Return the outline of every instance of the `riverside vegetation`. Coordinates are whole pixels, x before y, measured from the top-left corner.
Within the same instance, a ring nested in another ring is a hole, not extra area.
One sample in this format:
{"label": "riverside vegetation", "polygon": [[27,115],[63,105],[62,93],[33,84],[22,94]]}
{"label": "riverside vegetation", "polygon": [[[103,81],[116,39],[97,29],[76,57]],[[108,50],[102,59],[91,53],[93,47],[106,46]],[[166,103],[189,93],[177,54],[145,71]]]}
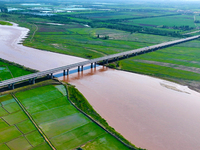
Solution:
{"label": "riverside vegetation", "polygon": [[[194,21],[199,19],[196,6],[196,3],[187,3],[187,8],[190,10],[186,10],[186,5],[179,6],[178,3],[173,2],[173,9],[168,3],[156,3],[153,5],[146,3],[142,5],[138,5],[137,9],[130,4],[123,4],[119,2],[118,4],[106,5],[108,4],[93,6],[89,3],[81,2],[81,7],[86,8],[83,10],[79,10],[68,12],[63,10],[63,3],[66,7],[69,5],[63,2],[53,3],[46,6],[44,1],[39,8],[34,6],[8,3],[6,5],[10,7],[17,7],[18,10],[7,13],[1,13],[0,18],[2,20],[7,20],[15,22],[22,26],[30,29],[28,38],[24,41],[24,45],[40,49],[71,55],[77,56],[90,59],[121,52],[148,46],[151,45],[194,35],[199,33],[193,33],[185,35],[185,33],[197,31],[200,25]],[[198,54],[199,40],[189,42],[165,49],[160,50],[144,56],[139,56],[121,61],[117,68],[120,69],[149,75],[169,80],[183,84],[188,85],[195,90],[199,90],[199,75],[197,71],[193,71],[199,69],[198,65],[199,61],[197,57],[194,57]],[[42,15],[43,7],[51,9],[54,4],[54,15]],[[74,2],[75,8],[80,7],[76,2]],[[116,67],[115,62],[112,66],[110,67]],[[170,63],[168,59],[174,59]],[[167,55],[171,58],[165,59]],[[147,58],[152,61],[146,61]],[[189,62],[191,59],[193,63]],[[172,68],[171,66],[177,66]]]}
{"label": "riverside vegetation", "polygon": [[[56,15],[42,15],[41,8],[35,9],[35,6],[25,5],[18,3],[14,3],[4,2],[4,8],[0,8],[4,10],[0,15],[0,20],[11,21],[19,24],[19,25],[30,29],[29,35],[24,42],[24,45],[44,50],[71,55],[77,56],[90,59],[134,49],[181,38],[198,34],[196,33],[185,35],[185,33],[199,30],[199,23],[193,19],[198,17],[199,14],[194,12],[198,11],[196,4],[180,5],[176,4],[171,7],[165,3],[151,5],[149,2],[142,5],[137,4],[137,10],[134,5],[126,4],[99,5],[95,6],[89,3],[79,2],[80,3],[73,2],[75,5],[80,4],[86,8],[93,8],[90,10],[79,10],[70,12],[52,12]],[[101,140],[101,134],[104,140],[111,141],[111,144],[106,144],[111,147],[118,144],[123,147],[120,142],[99,128],[81,114],[70,105],[63,93],[63,87],[59,86],[56,87],[51,85],[47,88],[43,87],[16,93],[16,96],[34,118],[38,125],[43,129],[45,133],[56,147],[61,148],[67,145],[71,148],[97,149]],[[161,78],[187,85],[198,91],[200,88],[200,76],[198,71],[200,67],[199,52],[199,40],[195,40],[187,43],[181,44],[154,52],[120,61],[116,63],[118,69],[144,74]],[[11,126],[14,130],[6,140],[0,146],[6,149],[12,144],[12,138],[17,138],[13,145],[17,147],[16,143],[20,142],[25,143],[26,146],[33,149],[41,146],[49,150],[49,146],[45,142],[41,136],[35,136],[40,140],[34,145],[30,139],[26,138],[32,131],[28,132],[24,132],[17,128],[19,121],[5,125],[7,123],[2,119],[2,127],[5,132],[10,133],[6,129]],[[60,118],[69,119],[71,113],[84,122],[75,122],[69,126],[69,128],[77,123],[86,124],[90,128],[94,129],[95,137],[91,137],[87,127],[83,126],[74,131],[77,135],[79,129],[85,133],[86,131],[87,139],[82,137],[79,144],[76,140],[68,143],[62,141],[57,145],[58,141],[57,136],[64,138],[69,137],[69,140],[73,137],[71,131],[68,136],[69,129],[64,128],[58,121]],[[115,133],[115,131],[102,119],[91,108],[80,93],[72,86],[68,86],[69,94],[70,99],[82,110],[104,125],[105,128]],[[63,2],[50,2],[47,6],[44,2],[41,6],[60,10]],[[49,131],[47,127],[51,124],[53,126],[61,125],[61,133],[57,129]],[[2,117],[14,115],[6,109],[2,108]],[[22,121],[28,120],[19,108],[14,113],[21,111]],[[52,103],[53,99],[59,100],[62,107]],[[7,6],[18,8],[16,11],[7,11]],[[30,73],[21,71],[18,75],[14,75],[14,77]],[[2,70],[6,70],[7,63],[1,65]],[[64,107],[69,107],[72,112],[66,112]],[[12,75],[3,74],[3,80]],[[40,106],[35,104],[34,99],[39,103],[45,103]],[[54,112],[59,116],[54,115],[48,116]],[[42,88],[45,93],[40,93]],[[114,63],[110,67],[116,67]],[[53,95],[49,98],[47,94]],[[67,8],[69,4],[64,4]],[[185,11],[187,7],[190,11]],[[32,94],[36,92],[37,96]],[[123,141],[128,142],[121,137]],[[93,142],[87,142],[93,139]],[[78,105],[79,101],[83,102]],[[4,95],[0,100],[4,99]],[[3,103],[0,107],[4,107]],[[5,22],[0,23],[5,25]]]}

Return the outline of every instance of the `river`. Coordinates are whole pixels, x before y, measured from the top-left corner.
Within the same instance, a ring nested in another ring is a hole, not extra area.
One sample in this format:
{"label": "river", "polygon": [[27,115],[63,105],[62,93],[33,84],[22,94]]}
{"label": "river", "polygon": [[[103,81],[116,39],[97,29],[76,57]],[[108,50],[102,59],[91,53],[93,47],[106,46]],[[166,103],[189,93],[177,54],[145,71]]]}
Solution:
{"label": "river", "polygon": [[[66,81],[76,86],[83,95],[87,98],[90,103],[101,116],[107,120],[107,122],[126,138],[138,147],[145,148],[151,150],[168,150],[175,149],[177,150],[200,149],[200,130],[199,126],[200,122],[200,94],[188,88],[188,87],[167,81],[151,77],[107,68],[99,65],[96,69],[88,69],[83,72],[71,74],[68,76],[62,77],[59,73],[55,76],[58,76],[60,80]],[[21,38],[25,36],[28,31],[27,29],[18,27],[16,25],[12,27],[4,26],[0,26],[0,43],[1,47],[0,52],[0,57],[7,60],[15,62],[28,67],[42,71],[44,70],[82,61],[86,59],[84,59],[45,51],[42,51],[27,47],[17,44]]]}

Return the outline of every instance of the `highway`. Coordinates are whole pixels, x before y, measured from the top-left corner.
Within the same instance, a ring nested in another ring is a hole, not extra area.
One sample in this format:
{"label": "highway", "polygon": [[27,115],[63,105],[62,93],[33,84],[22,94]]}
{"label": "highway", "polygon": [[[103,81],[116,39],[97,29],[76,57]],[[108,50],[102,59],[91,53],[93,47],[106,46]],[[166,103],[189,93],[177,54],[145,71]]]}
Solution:
{"label": "highway", "polygon": [[142,48],[137,49],[124,52],[106,56],[94,59],[81,62],[72,64],[65,66],[60,67],[48,70],[35,73],[11,79],[10,79],[0,82],[0,87],[8,86],[14,89],[14,84],[17,83],[28,80],[34,84],[35,83],[35,79],[41,77],[48,76],[52,78],[53,78],[53,73],[59,72],[60,71],[64,71],[64,75],[66,69],[67,73],[68,76],[69,69],[70,69],[78,67],[78,71],[82,70],[85,65],[91,64],[91,67],[96,67],[96,64],[99,62],[103,61],[104,63],[108,63],[109,60],[117,60],[120,58],[127,58],[130,56],[134,56],[138,54],[142,54],[148,52],[154,51],[159,49],[171,46],[196,39],[200,37],[200,35],[197,36],[195,36],[187,38],[177,40],[168,42],[166,42],[159,44]]}

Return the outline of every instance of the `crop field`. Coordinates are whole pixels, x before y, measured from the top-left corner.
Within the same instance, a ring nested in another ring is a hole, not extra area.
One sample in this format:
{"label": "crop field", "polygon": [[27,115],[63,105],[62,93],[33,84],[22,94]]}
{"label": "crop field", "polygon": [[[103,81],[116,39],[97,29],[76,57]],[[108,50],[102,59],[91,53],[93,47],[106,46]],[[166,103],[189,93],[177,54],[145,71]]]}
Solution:
{"label": "crop field", "polygon": [[162,17],[150,18],[140,19],[130,20],[125,23],[125,24],[129,24],[131,25],[135,24],[137,25],[153,27],[162,26],[167,26],[171,27],[176,26],[185,26],[196,27],[194,21],[194,15],[178,15],[176,16],[168,16]]}
{"label": "crop field", "polygon": [[[104,39],[106,35],[112,37],[110,38],[115,38],[114,34],[118,34],[118,36],[124,36],[125,33],[127,37],[130,33],[126,32],[126,33],[116,30],[109,30],[98,28],[100,29],[95,29],[86,27],[76,24],[73,25],[56,26],[50,25],[38,25],[38,31],[31,42],[27,40],[24,44],[27,46],[35,47],[35,48],[53,51],[66,54],[78,56],[88,58],[94,58],[106,55],[111,54],[117,53],[146,46],[151,45],[146,43],[122,40],[123,39],[119,40],[118,39],[114,40],[108,40]],[[99,35],[99,38],[96,37]]]}
{"label": "crop field", "polygon": [[[136,72],[158,77],[170,80],[184,84],[185,83],[191,87],[194,88],[199,86],[195,85],[200,82],[200,58],[198,57],[200,54],[199,45],[200,47],[200,43],[197,39],[196,41],[192,41],[174,46],[143,55],[138,56],[125,60],[122,61],[122,69],[130,71],[134,70],[134,72]],[[193,83],[196,82],[196,84]]]}
{"label": "crop field", "polygon": [[11,150],[9,149],[16,150],[34,150],[38,149],[38,150],[42,148],[44,150],[50,150],[50,148],[44,140],[43,138],[29,119],[15,100],[11,95],[3,95],[5,96],[0,96],[0,149],[3,150]]}
{"label": "crop field", "polygon": [[105,131],[85,116],[72,106],[69,102],[66,96],[66,91],[65,87],[60,85],[56,86],[49,85],[49,86],[40,87],[35,89],[30,90],[18,93],[15,94],[18,99],[23,105],[30,114],[34,120],[44,133],[49,139],[55,147],[57,149],[74,149],[80,147],[84,147],[84,149],[92,149],[93,147],[97,147],[101,146],[109,149],[129,149],[126,147],[112,136]]}
{"label": "crop field", "polygon": [[0,60],[0,81],[1,81],[12,78],[17,77],[28,74],[32,73],[30,71],[26,71],[25,68],[16,66],[16,65],[11,64],[13,63],[8,63],[4,61]]}

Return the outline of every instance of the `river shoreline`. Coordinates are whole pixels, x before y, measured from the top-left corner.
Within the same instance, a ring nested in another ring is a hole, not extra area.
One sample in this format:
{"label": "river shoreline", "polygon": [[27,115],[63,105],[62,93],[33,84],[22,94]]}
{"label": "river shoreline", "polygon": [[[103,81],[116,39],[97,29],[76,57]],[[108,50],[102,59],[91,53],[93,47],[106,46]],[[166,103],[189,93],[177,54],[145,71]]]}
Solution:
{"label": "river shoreline", "polygon": [[[95,69],[84,70],[84,72],[72,74],[64,77],[59,77],[60,80],[68,81],[71,84],[75,85],[99,114],[106,119],[109,125],[113,127],[126,138],[138,147],[146,148],[150,150],[190,149],[200,149],[200,144],[196,139],[200,139],[200,129],[198,129],[198,124],[200,124],[200,120],[198,116],[200,113],[200,93],[194,91],[185,86],[180,85],[172,82],[143,75],[117,70],[110,69],[100,66]],[[38,50],[17,44],[25,36],[25,28],[17,27],[4,27],[0,26],[0,35],[4,37],[0,39],[0,44],[5,48],[1,50],[1,57],[6,60],[13,61],[21,65],[41,71],[85,60],[86,59]],[[7,30],[3,36],[3,29]]]}

